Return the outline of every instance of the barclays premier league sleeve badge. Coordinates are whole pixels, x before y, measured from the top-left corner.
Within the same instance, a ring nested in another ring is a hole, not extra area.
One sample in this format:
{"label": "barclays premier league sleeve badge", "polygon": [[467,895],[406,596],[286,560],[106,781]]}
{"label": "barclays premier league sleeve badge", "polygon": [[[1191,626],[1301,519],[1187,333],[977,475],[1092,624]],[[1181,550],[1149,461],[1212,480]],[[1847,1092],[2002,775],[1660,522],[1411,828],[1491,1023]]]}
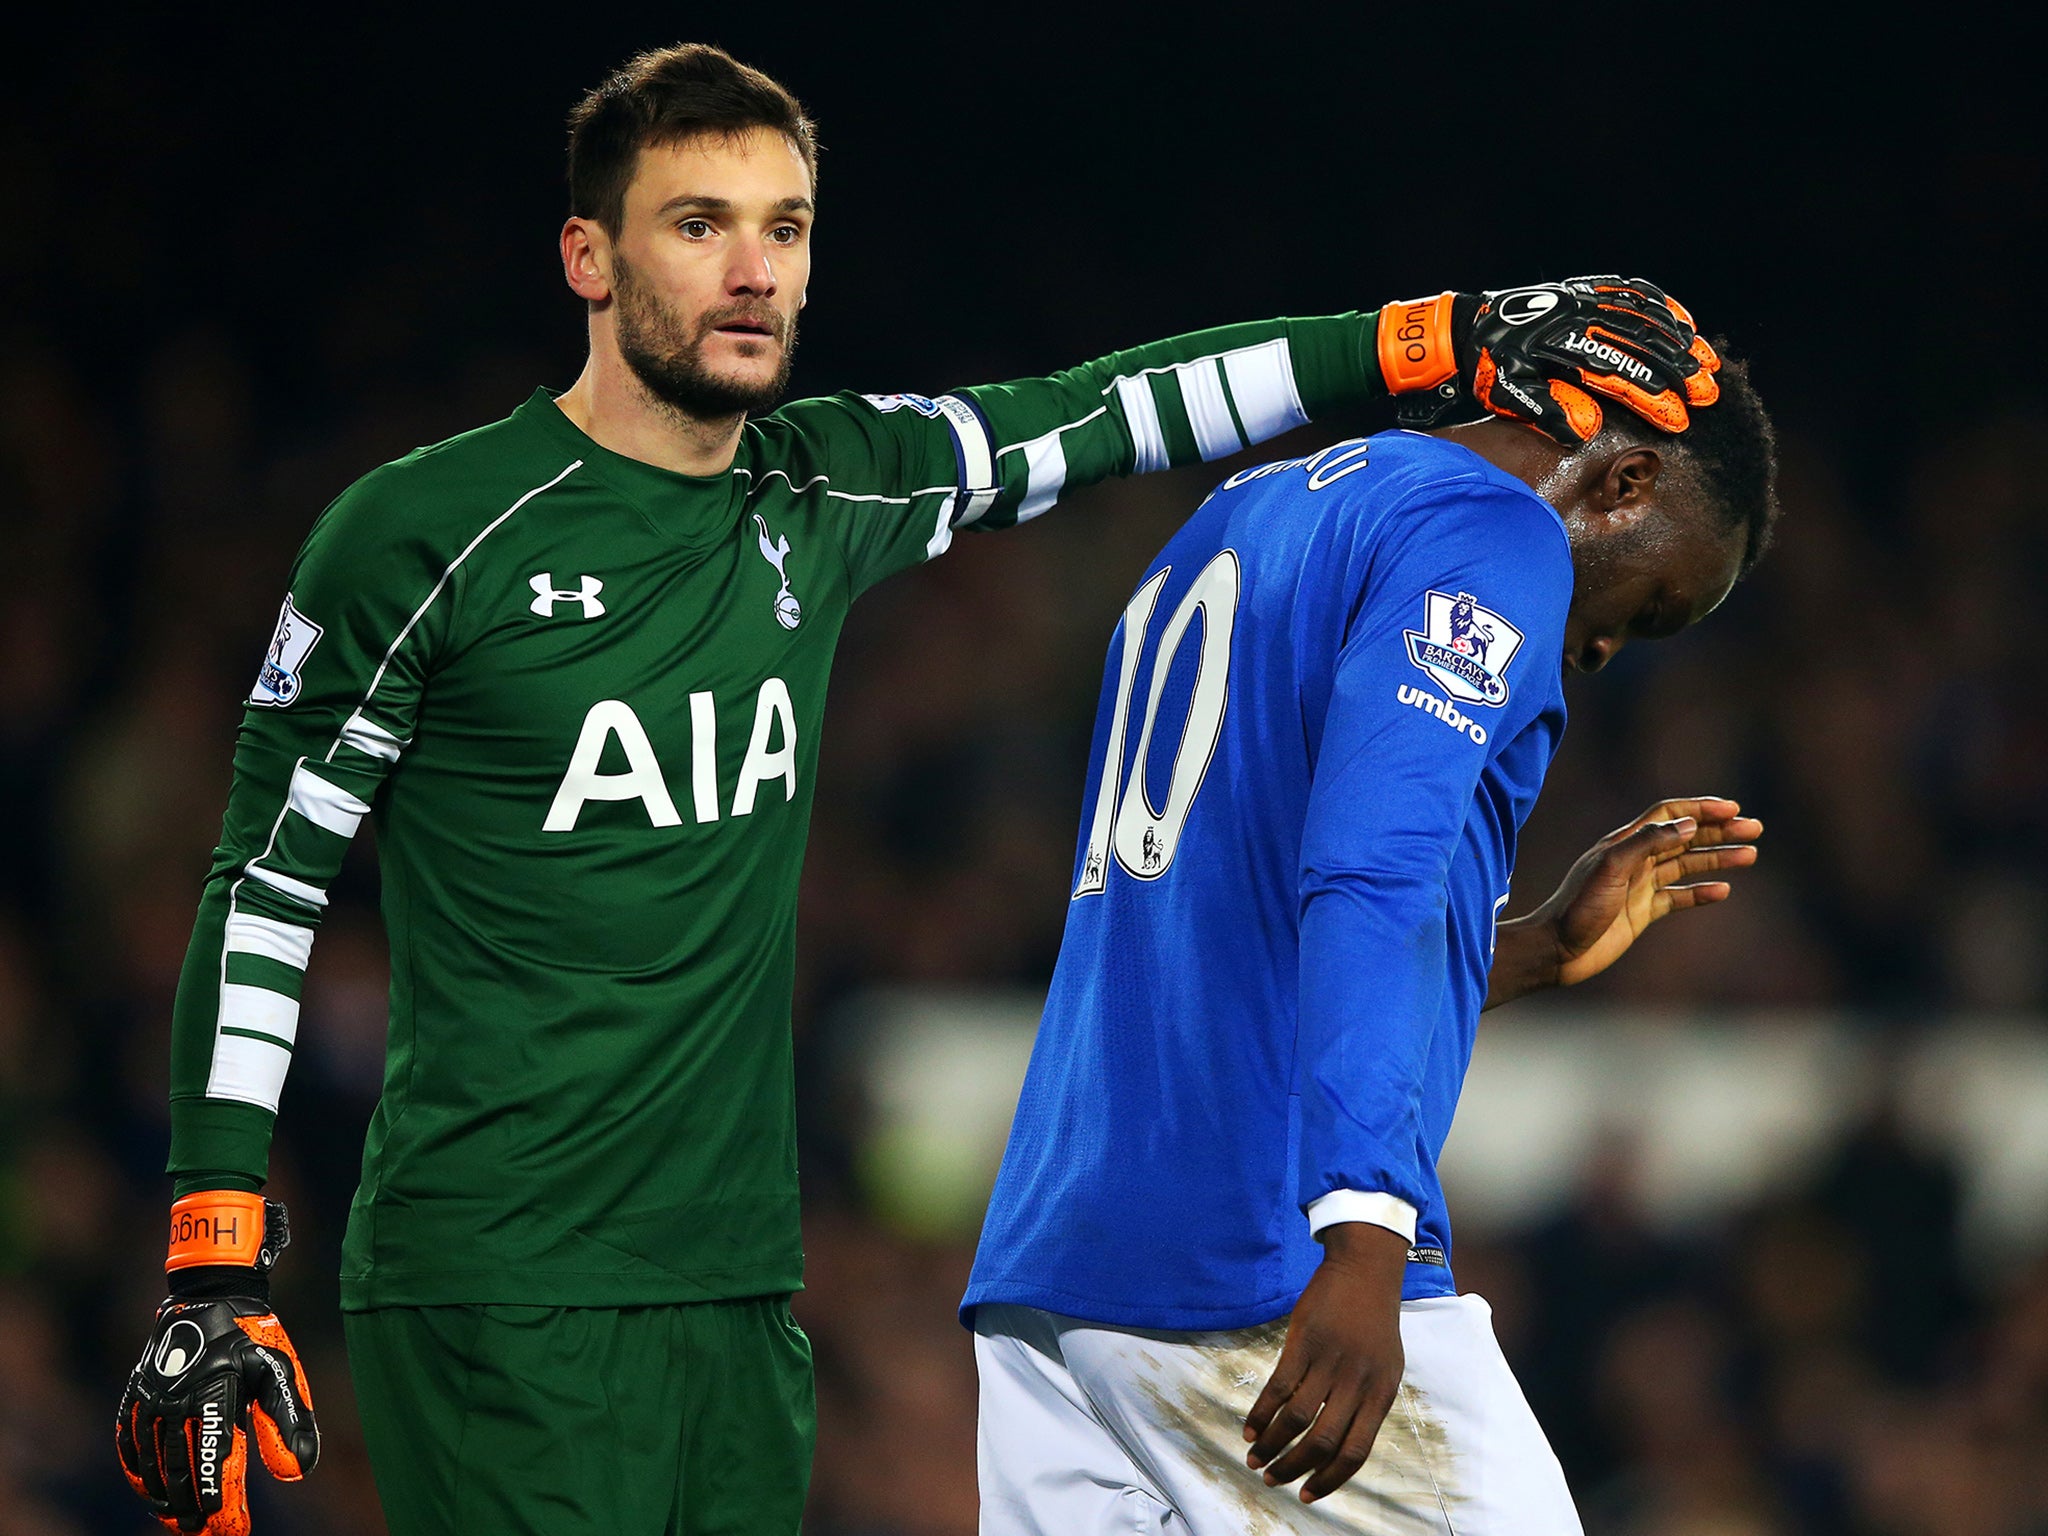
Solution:
{"label": "barclays premier league sleeve badge", "polygon": [[291,596],[287,595],[252,693],[246,702],[251,706],[279,708],[292,704],[301,692],[304,664],[325,630],[297,610]]}
{"label": "barclays premier league sleeve badge", "polygon": [[1458,702],[1495,707],[1505,704],[1510,692],[1504,673],[1523,640],[1523,633],[1497,613],[1478,604],[1471,592],[1448,594],[1433,590],[1425,594],[1425,630],[1404,632],[1412,664],[1427,673],[1450,698]]}
{"label": "barclays premier league sleeve badge", "polygon": [[911,393],[881,395],[862,395],[863,399],[879,412],[887,414],[901,409],[911,409],[915,414],[928,418],[935,418],[942,412],[939,403],[929,397]]}

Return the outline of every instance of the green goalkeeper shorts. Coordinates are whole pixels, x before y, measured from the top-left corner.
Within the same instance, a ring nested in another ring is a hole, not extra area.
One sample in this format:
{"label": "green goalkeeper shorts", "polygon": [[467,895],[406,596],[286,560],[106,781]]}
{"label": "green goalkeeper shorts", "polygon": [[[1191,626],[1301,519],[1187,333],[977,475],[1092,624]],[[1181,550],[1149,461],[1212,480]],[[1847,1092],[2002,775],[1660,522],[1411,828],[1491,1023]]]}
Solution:
{"label": "green goalkeeper shorts", "polygon": [[799,1530],[816,1434],[811,1351],[783,1296],[617,1309],[512,1306],[389,1308],[344,1314],[344,1328],[362,1425],[390,1536],[792,1536]]}

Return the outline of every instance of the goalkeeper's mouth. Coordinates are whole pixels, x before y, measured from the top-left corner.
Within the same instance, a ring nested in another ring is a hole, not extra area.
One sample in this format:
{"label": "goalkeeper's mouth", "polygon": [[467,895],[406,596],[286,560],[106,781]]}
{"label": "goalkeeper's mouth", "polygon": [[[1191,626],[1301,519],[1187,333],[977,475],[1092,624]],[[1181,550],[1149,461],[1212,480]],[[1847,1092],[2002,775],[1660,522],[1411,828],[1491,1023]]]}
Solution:
{"label": "goalkeeper's mouth", "polygon": [[770,341],[780,343],[783,336],[783,326],[779,315],[745,312],[716,318],[712,327],[713,333],[737,341],[747,342]]}

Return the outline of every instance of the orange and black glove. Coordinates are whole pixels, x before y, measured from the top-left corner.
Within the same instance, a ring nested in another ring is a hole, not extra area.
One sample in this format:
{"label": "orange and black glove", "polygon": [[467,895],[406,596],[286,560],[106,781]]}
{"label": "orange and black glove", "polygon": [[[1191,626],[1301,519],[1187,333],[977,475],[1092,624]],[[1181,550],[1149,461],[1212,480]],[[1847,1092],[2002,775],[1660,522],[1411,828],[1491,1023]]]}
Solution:
{"label": "orange and black glove", "polygon": [[1689,407],[1712,405],[1720,392],[1713,376],[1721,362],[1683,307],[1646,280],[1590,276],[1478,294],[1450,293],[1388,305],[1379,314],[1376,339],[1379,363],[1403,426],[1421,429],[1454,420],[1472,401],[1497,416],[1534,427],[1570,448],[1597,436],[1603,421],[1601,397],[1619,402],[1664,431],[1680,433],[1689,425]]}
{"label": "orange and black glove", "polygon": [[290,1239],[284,1205],[242,1191],[215,1191],[185,1196],[172,1206],[168,1296],[121,1399],[116,1428],[117,1451],[128,1480],[156,1517],[172,1531],[210,1536],[249,1536],[246,1484],[250,1433],[266,1466],[276,1478],[295,1482],[318,1461],[319,1437],[306,1378],[292,1344],[270,1307],[269,1270]]}

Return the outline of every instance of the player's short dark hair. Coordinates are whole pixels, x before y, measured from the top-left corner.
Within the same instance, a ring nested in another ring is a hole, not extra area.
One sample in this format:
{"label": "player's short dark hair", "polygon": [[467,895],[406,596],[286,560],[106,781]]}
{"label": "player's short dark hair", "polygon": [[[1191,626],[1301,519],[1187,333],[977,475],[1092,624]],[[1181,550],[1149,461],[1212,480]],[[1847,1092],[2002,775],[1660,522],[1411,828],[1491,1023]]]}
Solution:
{"label": "player's short dark hair", "polygon": [[764,73],[741,63],[714,45],[689,43],[644,52],[630,59],[576,104],[569,115],[568,174],[571,216],[593,219],[615,237],[623,225],[625,197],[642,150],[708,135],[729,138],[759,127],[782,133],[799,151],[816,185],[818,147],[814,127],[791,92]]}
{"label": "player's short dark hair", "polygon": [[1731,353],[1724,337],[1711,339],[1724,364],[1715,377],[1720,389],[1719,399],[1710,406],[1690,408],[1688,429],[1674,438],[1627,412],[1610,407],[1605,414],[1610,422],[1619,421],[1633,439],[1653,445],[1668,454],[1676,444],[1678,467],[1691,476],[1721,527],[1745,538],[1738,575],[1745,576],[1770,547],[1781,508],[1776,493],[1777,465],[1775,428],[1750,379],[1748,363]]}

